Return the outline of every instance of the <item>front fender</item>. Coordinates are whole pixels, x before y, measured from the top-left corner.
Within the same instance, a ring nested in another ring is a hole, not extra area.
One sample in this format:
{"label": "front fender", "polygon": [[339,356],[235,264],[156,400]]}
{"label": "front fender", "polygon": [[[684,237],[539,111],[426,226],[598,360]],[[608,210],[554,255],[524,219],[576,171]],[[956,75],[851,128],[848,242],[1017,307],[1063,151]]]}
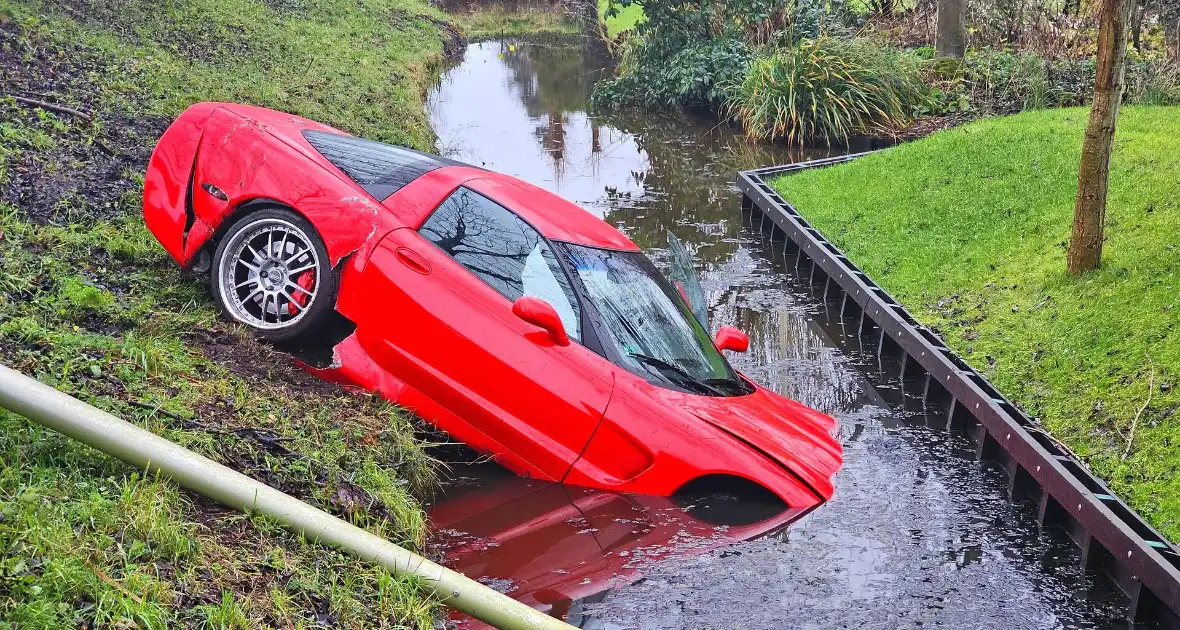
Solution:
{"label": "front fender", "polygon": [[581,457],[573,466],[564,481],[572,485],[582,485],[643,494],[671,495],[692,480],[709,475],[726,475],[740,477],[763,486],[778,496],[789,506],[803,508],[819,504],[824,500],[790,471],[750,446],[688,411],[683,403],[665,404],[670,396],[679,394],[666,390],[650,391],[656,387],[625,372],[617,375],[617,386],[604,418]]}

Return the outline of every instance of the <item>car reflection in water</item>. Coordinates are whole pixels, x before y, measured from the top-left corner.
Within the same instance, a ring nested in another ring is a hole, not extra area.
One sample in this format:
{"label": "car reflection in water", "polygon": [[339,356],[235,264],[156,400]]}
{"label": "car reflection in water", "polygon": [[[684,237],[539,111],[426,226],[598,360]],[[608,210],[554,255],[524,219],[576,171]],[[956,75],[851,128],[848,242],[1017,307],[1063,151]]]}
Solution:
{"label": "car reflection in water", "polygon": [[[428,511],[433,534],[432,544],[448,566],[555,617],[578,616],[576,603],[640,579],[645,568],[654,562],[706,553],[727,545],[780,532],[807,512],[806,508],[787,509],[773,497],[739,497],[723,491],[698,491],[688,496],[661,497],[611,493],[520,478],[490,466],[476,466],[461,472],[478,476],[477,483],[458,484]],[[490,627],[456,612],[452,618],[465,630]]]}

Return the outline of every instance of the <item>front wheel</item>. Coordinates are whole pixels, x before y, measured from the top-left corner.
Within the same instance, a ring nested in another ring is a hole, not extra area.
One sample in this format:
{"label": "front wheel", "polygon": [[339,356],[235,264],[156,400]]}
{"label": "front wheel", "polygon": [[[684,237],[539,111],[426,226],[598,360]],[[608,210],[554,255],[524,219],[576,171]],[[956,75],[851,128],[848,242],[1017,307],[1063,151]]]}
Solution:
{"label": "front wheel", "polygon": [[284,209],[268,208],[245,215],[233,223],[220,241],[213,258],[211,277],[213,293],[222,311],[229,317],[250,327],[258,337],[272,341],[287,341],[295,339],[316,328],[332,310],[336,292],[336,279],[330,265],[324,244],[310,223],[295,213]]}

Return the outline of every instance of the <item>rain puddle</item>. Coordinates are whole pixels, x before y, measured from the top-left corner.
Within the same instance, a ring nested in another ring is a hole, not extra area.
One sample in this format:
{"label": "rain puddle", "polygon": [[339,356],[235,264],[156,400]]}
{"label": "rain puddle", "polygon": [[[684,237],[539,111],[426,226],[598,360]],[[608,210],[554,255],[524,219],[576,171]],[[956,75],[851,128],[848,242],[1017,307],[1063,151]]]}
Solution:
{"label": "rain puddle", "polygon": [[510,595],[584,628],[1080,628],[1125,628],[1125,601],[1108,586],[1081,573],[1075,549],[1057,532],[1038,533],[1033,506],[1010,502],[1003,471],[977,462],[968,438],[945,430],[945,414],[926,413],[919,400],[908,399],[893,376],[881,374],[875,343],[862,348],[855,330],[844,330],[782,252],[743,217],[733,179],[736,170],[825,156],[829,151],[796,152],[748,143],[732,130],[677,115],[635,111],[591,116],[585,111],[593,82],[607,72],[588,39],[515,41],[474,43],[431,97],[431,116],[441,150],[451,157],[514,175],[563,196],[616,224],[660,263],[668,229],[685,243],[697,260],[714,327],[729,323],[750,334],[750,352],[729,355],[736,368],[777,391],[838,418],[846,456],[834,500],[805,515],[724,497],[670,498],[610,494],[519,479],[491,465],[459,468],[445,496],[431,508],[436,544],[448,564]]}

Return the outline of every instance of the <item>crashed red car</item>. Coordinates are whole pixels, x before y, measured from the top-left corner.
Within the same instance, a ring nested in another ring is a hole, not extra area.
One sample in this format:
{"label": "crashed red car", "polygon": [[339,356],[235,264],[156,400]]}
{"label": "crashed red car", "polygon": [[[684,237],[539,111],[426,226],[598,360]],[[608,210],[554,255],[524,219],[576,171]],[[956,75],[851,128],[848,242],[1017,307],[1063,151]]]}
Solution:
{"label": "crashed red car", "polygon": [[[181,267],[210,277],[214,299],[225,314],[271,342],[331,343],[331,364],[308,368],[326,379],[380,393],[520,475],[611,490],[668,496],[696,481],[737,480],[766,488],[792,507],[808,507],[830,498],[842,455],[833,419],[758,386],[731,368],[720,350],[745,351],[746,335],[724,326],[712,341],[703,325],[703,302],[696,290],[695,313],[684,282],[670,283],[628,237],[578,206],[517,179],[420,152],[355,137],[310,120],[257,107],[202,102],[189,108],[167,129],[154,150],[145,178],[144,213],[147,226]],[[324,331],[343,320],[347,334],[337,338]]]}

